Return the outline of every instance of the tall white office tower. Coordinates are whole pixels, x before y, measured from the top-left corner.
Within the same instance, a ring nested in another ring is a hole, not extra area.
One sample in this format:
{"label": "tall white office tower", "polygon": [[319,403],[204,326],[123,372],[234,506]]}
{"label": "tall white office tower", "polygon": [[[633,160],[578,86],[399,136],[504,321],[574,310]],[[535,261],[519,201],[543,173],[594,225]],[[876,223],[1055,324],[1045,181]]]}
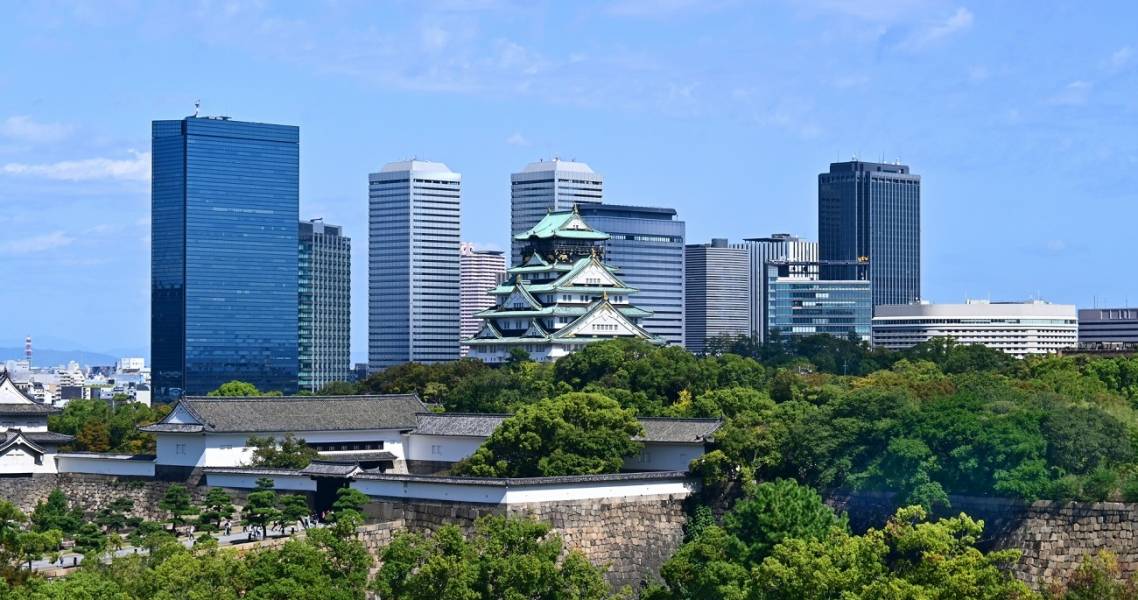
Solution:
{"label": "tall white office tower", "polygon": [[459,359],[460,251],[460,175],[441,163],[417,160],[389,163],[369,178],[369,370],[375,371],[406,362],[433,363]]}
{"label": "tall white office tower", "polygon": [[[468,339],[477,334],[482,327],[483,321],[474,315],[496,305],[496,298],[489,293],[504,281],[506,264],[503,251],[477,249],[474,244],[465,242],[461,244],[460,259],[460,327],[461,339]],[[466,357],[470,346],[462,345],[460,354]]]}
{"label": "tall white office tower", "polygon": [[574,204],[601,203],[603,194],[603,177],[583,162],[565,161],[555,157],[553,160],[530,163],[521,171],[511,175],[511,265],[522,264],[522,249],[525,244],[513,237],[528,231],[539,222],[550,212],[571,210]]}
{"label": "tall white office tower", "polygon": [[[747,238],[741,243],[732,244],[731,246],[748,250],[750,259],[751,299],[750,309],[751,333],[764,342],[766,328],[768,304],[766,295],[767,263],[773,262],[786,263],[814,263],[818,261],[819,247],[817,242],[807,241],[786,233],[777,233],[765,238]],[[808,273],[803,272],[790,274],[817,279],[818,272]],[[815,268],[802,265],[802,269]]]}

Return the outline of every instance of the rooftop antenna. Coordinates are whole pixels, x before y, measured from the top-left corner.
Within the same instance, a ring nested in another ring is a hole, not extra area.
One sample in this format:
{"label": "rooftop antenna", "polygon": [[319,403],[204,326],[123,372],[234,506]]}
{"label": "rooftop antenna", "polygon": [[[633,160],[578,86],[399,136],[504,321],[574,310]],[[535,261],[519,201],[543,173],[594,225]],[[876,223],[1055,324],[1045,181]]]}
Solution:
{"label": "rooftop antenna", "polygon": [[200,99],[194,101],[194,112],[193,117],[197,118],[199,116],[200,106],[201,101],[200,102]]}

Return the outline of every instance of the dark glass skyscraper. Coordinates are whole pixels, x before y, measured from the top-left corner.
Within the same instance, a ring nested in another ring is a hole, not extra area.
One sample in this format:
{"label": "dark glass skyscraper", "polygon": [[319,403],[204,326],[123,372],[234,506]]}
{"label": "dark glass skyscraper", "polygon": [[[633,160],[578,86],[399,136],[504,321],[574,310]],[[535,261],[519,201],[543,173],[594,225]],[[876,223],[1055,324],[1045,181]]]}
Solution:
{"label": "dark glass skyscraper", "polygon": [[[908,165],[856,161],[832,163],[828,173],[819,174],[819,258],[823,261],[868,261],[874,305],[914,303],[920,300],[920,176],[911,174]],[[842,266],[823,266],[822,279],[855,280],[857,265]]]}
{"label": "dark glass skyscraper", "polygon": [[225,117],[189,117],[182,120],[152,122],[152,273],[151,328],[152,375],[156,400],[169,400],[180,394],[203,394],[232,379],[247,381],[263,390],[296,391],[297,375],[299,132],[298,127],[233,121]]}

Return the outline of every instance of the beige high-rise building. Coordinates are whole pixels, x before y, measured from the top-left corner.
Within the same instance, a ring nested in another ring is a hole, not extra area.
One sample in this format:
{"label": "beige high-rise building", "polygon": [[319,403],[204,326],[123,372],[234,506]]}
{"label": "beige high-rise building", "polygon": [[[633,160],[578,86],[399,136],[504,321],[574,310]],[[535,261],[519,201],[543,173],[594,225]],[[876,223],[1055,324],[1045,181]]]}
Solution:
{"label": "beige high-rise building", "polygon": [[[506,264],[503,251],[477,249],[474,244],[463,242],[460,249],[460,325],[461,339],[466,340],[478,333],[482,326],[482,320],[474,316],[479,312],[495,306],[495,298],[489,293],[504,280]],[[460,351],[462,356],[466,356],[470,346],[462,345]]]}

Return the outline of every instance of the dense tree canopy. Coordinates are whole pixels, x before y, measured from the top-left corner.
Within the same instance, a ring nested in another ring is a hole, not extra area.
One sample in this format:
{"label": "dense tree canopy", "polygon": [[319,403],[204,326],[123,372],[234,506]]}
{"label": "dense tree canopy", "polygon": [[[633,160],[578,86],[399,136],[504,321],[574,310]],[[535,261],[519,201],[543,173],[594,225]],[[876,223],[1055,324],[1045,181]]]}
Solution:
{"label": "dense tree canopy", "polygon": [[413,533],[401,533],[381,553],[382,564],[373,586],[382,598],[396,600],[521,600],[525,599],[592,600],[616,599],[603,578],[603,572],[589,563],[578,551],[571,551],[562,557],[563,543],[559,536],[551,534],[549,525],[524,519],[490,516],[477,521],[472,539],[467,539],[456,526],[446,525],[429,537]]}
{"label": "dense tree canopy", "polygon": [[522,407],[516,414],[506,419],[472,456],[457,465],[452,471],[459,474],[496,477],[528,477],[610,473],[619,471],[625,458],[639,452],[640,444],[631,439],[643,431],[632,410],[624,409],[613,399],[594,393],[570,393]]}

